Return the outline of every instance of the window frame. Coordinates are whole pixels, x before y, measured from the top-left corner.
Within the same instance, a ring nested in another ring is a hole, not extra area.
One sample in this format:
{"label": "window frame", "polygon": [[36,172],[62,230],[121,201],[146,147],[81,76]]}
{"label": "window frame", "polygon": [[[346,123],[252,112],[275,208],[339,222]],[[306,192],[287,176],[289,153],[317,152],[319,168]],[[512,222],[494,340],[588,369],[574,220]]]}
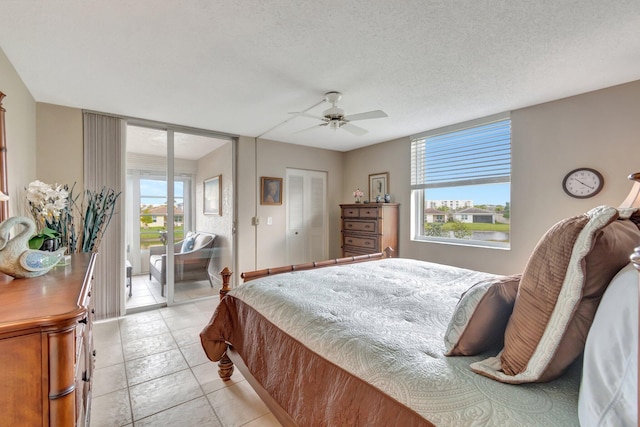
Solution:
{"label": "window frame", "polygon": [[[410,239],[413,241],[452,245],[478,247],[505,250],[510,250],[512,238],[511,228],[511,216],[509,220],[510,226],[508,242],[498,242],[475,240],[470,240],[447,237],[438,237],[425,235],[424,225],[426,218],[424,211],[426,206],[425,193],[425,188],[419,189],[415,189],[411,186],[410,191],[411,199],[411,235]],[[500,121],[509,120],[511,126],[511,116],[510,112],[502,113],[452,125],[410,136],[410,142],[412,145],[415,140],[456,132]],[[509,211],[512,212],[512,208],[511,204],[512,194],[511,182],[513,174],[513,159],[512,155],[513,145],[513,133],[511,128],[509,140],[510,157],[509,164]],[[414,159],[413,154],[410,160],[411,174],[411,185],[414,181]],[[451,185],[444,185],[436,188],[444,188]]]}

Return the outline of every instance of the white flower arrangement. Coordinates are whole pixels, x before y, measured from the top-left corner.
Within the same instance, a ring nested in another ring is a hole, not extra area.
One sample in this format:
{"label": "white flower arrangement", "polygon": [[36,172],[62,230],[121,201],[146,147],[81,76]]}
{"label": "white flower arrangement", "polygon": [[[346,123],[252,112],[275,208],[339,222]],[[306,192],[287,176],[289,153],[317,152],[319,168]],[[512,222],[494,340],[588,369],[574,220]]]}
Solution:
{"label": "white flower arrangement", "polygon": [[77,203],[78,195],[74,195],[74,187],[47,184],[36,180],[25,189],[28,208],[37,223],[38,233],[29,242],[36,250],[45,238],[59,238],[62,245],[66,247],[68,253],[85,252],[96,252],[114,212],[117,200],[120,194],[111,189],[104,187],[99,191],[86,190],[81,202]]}
{"label": "white flower arrangement", "polygon": [[30,183],[26,191],[26,197],[30,210],[40,229],[48,224],[52,224],[58,221],[62,212],[68,205],[68,199],[69,193],[60,185],[53,186],[37,180]]}

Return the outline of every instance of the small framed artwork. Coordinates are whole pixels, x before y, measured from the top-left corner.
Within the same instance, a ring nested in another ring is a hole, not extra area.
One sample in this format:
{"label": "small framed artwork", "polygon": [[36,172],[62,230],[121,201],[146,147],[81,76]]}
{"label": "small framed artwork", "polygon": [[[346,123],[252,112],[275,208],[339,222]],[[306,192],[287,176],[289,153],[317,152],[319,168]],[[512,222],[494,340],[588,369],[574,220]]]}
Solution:
{"label": "small framed artwork", "polygon": [[282,205],[283,178],[266,177],[261,177],[261,205]]}
{"label": "small framed artwork", "polygon": [[369,174],[369,201],[375,203],[377,196],[381,196],[383,200],[388,191],[389,172],[385,172],[383,173]]}
{"label": "small framed artwork", "polygon": [[203,213],[207,215],[222,215],[221,200],[221,175],[203,180]]}

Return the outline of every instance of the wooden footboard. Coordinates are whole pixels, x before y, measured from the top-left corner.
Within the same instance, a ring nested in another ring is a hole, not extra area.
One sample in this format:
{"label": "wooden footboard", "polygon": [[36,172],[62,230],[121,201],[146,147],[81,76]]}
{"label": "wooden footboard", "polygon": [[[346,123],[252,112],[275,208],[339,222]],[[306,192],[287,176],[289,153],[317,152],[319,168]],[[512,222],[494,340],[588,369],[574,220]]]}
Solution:
{"label": "wooden footboard", "polygon": [[[383,252],[320,261],[278,267],[252,271],[242,273],[241,276],[243,283],[248,281],[267,276],[289,272],[307,270],[332,266],[349,264],[377,260],[390,257],[394,249],[388,246]],[[220,300],[231,290],[229,282],[232,272],[226,266],[220,273],[223,285],[220,291]]]}
{"label": "wooden footboard", "polygon": [[[223,381],[229,381],[234,371],[234,361],[243,375],[283,426],[295,426],[296,424],[286,412],[268,393],[252,375],[238,354],[234,351],[232,346],[229,345],[227,350],[218,363],[218,374]],[[393,248],[387,247],[383,252],[307,263],[259,270],[241,273],[243,283],[248,281],[267,276],[289,272],[307,270],[326,267],[378,260],[390,257]],[[231,289],[229,284],[232,272],[229,268],[225,267],[220,273],[222,280],[222,287],[220,291],[220,299],[224,298]]]}

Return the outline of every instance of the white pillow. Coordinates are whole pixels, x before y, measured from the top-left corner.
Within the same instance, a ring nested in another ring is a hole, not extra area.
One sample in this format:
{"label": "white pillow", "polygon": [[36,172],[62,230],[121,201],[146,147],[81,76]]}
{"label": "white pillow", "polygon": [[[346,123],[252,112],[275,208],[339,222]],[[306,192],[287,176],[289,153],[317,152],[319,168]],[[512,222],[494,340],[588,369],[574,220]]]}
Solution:
{"label": "white pillow", "polygon": [[637,426],[638,366],[638,298],[639,274],[630,262],[612,279],[601,300],[588,335],[585,347],[582,381],[579,394],[578,413],[581,427],[606,426]]}

